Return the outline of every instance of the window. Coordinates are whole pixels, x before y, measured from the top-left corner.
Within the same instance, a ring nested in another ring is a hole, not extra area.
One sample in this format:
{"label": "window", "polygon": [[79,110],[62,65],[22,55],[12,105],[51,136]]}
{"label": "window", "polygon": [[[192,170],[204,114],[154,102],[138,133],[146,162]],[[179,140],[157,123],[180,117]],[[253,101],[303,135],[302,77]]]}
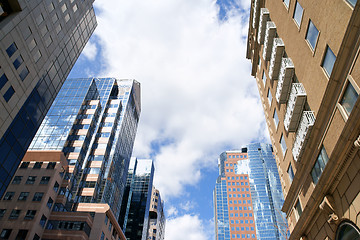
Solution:
{"label": "window", "polygon": [[22,162],[21,166],[20,164],[20,169],[27,169],[28,168],[29,162]]}
{"label": "window", "polygon": [[7,55],[10,57],[17,51],[17,47],[15,43],[13,42],[6,50]]}
{"label": "window", "polygon": [[36,214],[36,210],[28,210],[24,218],[26,220],[30,220],[34,219],[34,218]]}
{"label": "window", "polygon": [[348,82],[344,93],[341,99],[340,103],[341,105],[344,109],[349,116],[357,100],[359,94],[358,93],[350,82]]}
{"label": "window", "polygon": [[358,0],[347,0],[348,3],[353,7],[355,7],[355,5],[357,1]]}
{"label": "window", "polygon": [[35,234],[33,238],[33,240],[40,240],[40,236],[36,234]]}
{"label": "window", "polygon": [[0,91],[8,81],[8,79],[6,75],[5,74],[2,74],[1,78],[0,76]]}
{"label": "window", "polygon": [[29,176],[26,182],[26,184],[34,184],[36,179],[36,176]]}
{"label": "window", "polygon": [[266,85],[266,75],[264,69],[262,73],[262,78],[264,86]]}
{"label": "window", "polygon": [[25,240],[28,232],[28,230],[24,229],[20,229],[18,232],[18,233],[15,239],[18,240]]}
{"label": "window", "polygon": [[32,202],[33,201],[41,201],[44,194],[43,192],[36,192],[34,195]]}
{"label": "window", "polygon": [[297,220],[299,219],[302,213],[302,209],[299,199],[295,205],[295,215]]}
{"label": "window", "polygon": [[21,210],[15,209],[13,209],[9,217],[9,219],[17,219],[19,217]]}
{"label": "window", "polygon": [[42,215],[41,219],[40,220],[39,224],[44,228],[47,218],[45,215]]}
{"label": "window", "polygon": [[17,69],[18,69],[23,62],[23,59],[21,55],[20,55],[14,60],[13,64],[16,70]]}
{"label": "window", "polygon": [[6,102],[8,102],[11,98],[15,92],[14,88],[13,88],[11,85],[3,96]]}
{"label": "window", "polygon": [[41,162],[36,162],[33,167],[33,169],[40,169],[43,163]]}
{"label": "window", "polygon": [[15,194],[15,192],[7,192],[4,197],[3,200],[12,200],[12,199]]}
{"label": "window", "polygon": [[6,209],[0,209],[0,218],[1,218],[5,215],[6,211]]}
{"label": "window", "polygon": [[312,49],[313,51],[315,48],[316,44],[319,33],[318,29],[315,26],[311,20],[309,20],[308,29],[307,28],[306,38],[307,42],[308,42]]}
{"label": "window", "polygon": [[53,188],[56,193],[58,192],[59,186],[58,182],[56,181]]}
{"label": "window", "polygon": [[289,7],[290,0],[283,0],[284,3],[287,8]]}
{"label": "window", "polygon": [[279,123],[279,119],[275,108],[274,112],[273,117],[276,129],[277,129]]}
{"label": "window", "polygon": [[50,177],[48,176],[43,176],[41,179],[40,184],[48,184],[50,179]]}
{"label": "window", "polygon": [[267,96],[269,102],[269,106],[271,106],[272,99],[272,95],[269,87],[268,91]]}
{"label": "window", "polygon": [[22,176],[15,176],[12,182],[12,184],[20,184],[22,179]]}
{"label": "window", "polygon": [[293,17],[298,26],[300,27],[302,19],[303,12],[303,8],[302,7],[299,3],[298,0],[296,3]]}
{"label": "window", "polygon": [[27,76],[29,73],[29,71],[27,67],[24,67],[24,70],[23,68],[19,75],[22,81],[24,81],[24,80]]}
{"label": "window", "polygon": [[314,166],[312,169],[311,174],[314,184],[317,184],[318,181],[329,159],[326,151],[323,145],[319,155],[318,156]]}
{"label": "window", "polygon": [[47,207],[51,209],[51,208],[53,204],[53,200],[50,196],[47,203]]}
{"label": "window", "polygon": [[324,58],[321,66],[322,66],[329,77],[330,77],[332,71],[336,58],[335,54],[333,52],[330,48],[331,47],[327,46],[326,49]]}
{"label": "window", "polygon": [[49,162],[47,166],[47,169],[54,169],[56,165],[56,162]]}
{"label": "window", "polygon": [[3,239],[9,239],[10,235],[12,231],[12,229],[4,229],[1,231],[0,238]]}
{"label": "window", "polygon": [[285,157],[285,153],[287,149],[287,148],[284,137],[283,138],[283,133],[281,136],[280,143],[283,154]]}
{"label": "window", "polygon": [[292,182],[294,177],[294,174],[291,163],[290,164],[287,171],[289,176],[290,182]]}
{"label": "window", "polygon": [[29,196],[29,192],[21,192],[18,198],[19,201],[26,201],[28,196]]}

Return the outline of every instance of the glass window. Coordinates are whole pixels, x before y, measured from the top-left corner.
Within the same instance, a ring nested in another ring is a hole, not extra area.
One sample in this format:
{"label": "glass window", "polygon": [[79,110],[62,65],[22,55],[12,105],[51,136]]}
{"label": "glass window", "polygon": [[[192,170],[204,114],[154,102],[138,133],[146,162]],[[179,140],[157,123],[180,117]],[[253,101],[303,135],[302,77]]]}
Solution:
{"label": "glass window", "polygon": [[297,219],[299,219],[302,213],[302,209],[299,199],[295,205],[295,214]]}
{"label": "glass window", "polygon": [[11,235],[12,229],[3,229],[0,234],[0,238],[3,239],[9,239],[10,235]]}
{"label": "glass window", "polygon": [[24,218],[24,219],[29,220],[35,219],[34,218],[36,214],[36,210],[28,210]]}
{"label": "glass window", "polygon": [[284,137],[283,138],[283,134],[282,133],[280,140],[281,150],[282,148],[283,155],[285,155],[285,153],[287,149],[287,148]]}
{"label": "glass window", "polygon": [[269,104],[271,107],[272,95],[269,87],[268,91],[267,96],[269,103]]}
{"label": "glass window", "polygon": [[44,227],[47,219],[48,218],[44,215],[43,214],[40,220],[40,224],[43,228]]}
{"label": "glass window", "polygon": [[56,165],[56,162],[49,162],[47,166],[47,169],[54,169]]}
{"label": "glass window", "polygon": [[11,85],[3,96],[6,102],[8,102],[11,98],[15,92],[14,88],[13,88]]}
{"label": "glass window", "polygon": [[1,218],[5,215],[6,211],[6,209],[0,209],[0,218]]}
{"label": "glass window", "polygon": [[17,232],[19,233],[17,234],[15,239],[17,240],[20,239],[18,240],[22,239],[26,239],[26,237],[28,232],[29,231],[25,229],[21,229]]}
{"label": "glass window", "polygon": [[12,184],[20,184],[22,179],[22,176],[15,176],[12,182]]}
{"label": "glass window", "polygon": [[5,196],[4,196],[3,200],[12,200],[12,199],[15,194],[15,192],[6,192]]}
{"label": "glass window", "polygon": [[314,166],[312,169],[311,174],[313,181],[316,184],[318,181],[329,159],[326,151],[323,145],[322,148],[318,156]]}
{"label": "glass window", "polygon": [[289,7],[290,0],[283,0],[283,1],[287,8]]}
{"label": "glass window", "polygon": [[50,196],[47,203],[47,207],[51,209],[51,208],[53,204],[53,200]]}
{"label": "glass window", "polygon": [[340,102],[341,105],[344,109],[349,116],[357,100],[358,96],[359,95],[350,82],[348,82],[347,86]]}
{"label": "glass window", "polygon": [[264,86],[266,85],[266,75],[264,69],[262,73],[262,78]]}
{"label": "glass window", "polygon": [[358,0],[347,0],[348,3],[353,7],[355,7],[355,5],[357,1]]}
{"label": "glass window", "polygon": [[294,174],[293,169],[291,163],[290,164],[287,171],[289,176],[290,182],[292,182],[294,178]]}
{"label": "glass window", "polygon": [[43,192],[36,192],[34,195],[32,202],[33,201],[41,201],[44,194]]}
{"label": "glass window", "polygon": [[13,64],[16,70],[17,69],[18,69],[23,62],[23,59],[21,55],[20,55],[14,60]]}
{"label": "glass window", "polygon": [[336,57],[332,50],[331,50],[329,46],[327,46],[324,58],[322,64],[322,66],[327,74],[330,76],[336,59]]}
{"label": "glass window", "polygon": [[273,117],[276,129],[277,129],[279,122],[279,120],[276,109],[274,111]]}
{"label": "glass window", "polygon": [[8,79],[6,75],[5,74],[2,74],[1,78],[0,76],[0,91],[8,81]]}
{"label": "glass window", "polygon": [[26,184],[34,184],[36,179],[36,176],[29,176],[26,182]]}
{"label": "glass window", "polygon": [[58,182],[56,181],[53,188],[55,192],[58,192],[59,186]]}
{"label": "glass window", "polygon": [[21,192],[18,198],[19,201],[26,201],[28,196],[29,196],[29,192]]}
{"label": "glass window", "polygon": [[19,75],[22,81],[24,81],[24,80],[27,76],[29,73],[29,71],[27,67],[24,67],[24,70],[23,68]]}
{"label": "glass window", "polygon": [[319,33],[318,29],[315,26],[311,20],[309,20],[308,28],[307,31],[306,35],[306,39],[310,45],[313,50],[315,49],[316,44]]}
{"label": "glass window", "polygon": [[33,169],[40,169],[43,163],[41,162],[36,162],[33,167]]}
{"label": "glass window", "polygon": [[50,179],[50,176],[43,176],[41,179],[40,184],[48,184]]}
{"label": "glass window", "polygon": [[9,219],[17,219],[19,217],[21,210],[17,209],[13,209],[9,217]]}
{"label": "glass window", "polygon": [[20,169],[27,169],[29,164],[29,162],[22,162],[20,166]]}
{"label": "glass window", "polygon": [[13,42],[6,50],[6,52],[10,58],[17,50],[17,47],[15,43]]}
{"label": "glass window", "polygon": [[293,17],[298,26],[300,27],[302,19],[303,12],[303,8],[302,7],[299,3],[298,0],[296,3]]}

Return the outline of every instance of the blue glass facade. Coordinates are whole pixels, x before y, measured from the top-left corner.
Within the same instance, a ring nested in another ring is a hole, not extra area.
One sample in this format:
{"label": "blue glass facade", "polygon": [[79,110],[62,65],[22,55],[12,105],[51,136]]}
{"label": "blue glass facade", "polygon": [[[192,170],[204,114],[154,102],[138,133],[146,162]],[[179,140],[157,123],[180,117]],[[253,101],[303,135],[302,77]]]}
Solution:
{"label": "blue glass facade", "polygon": [[[276,239],[283,240],[288,233],[288,230],[285,215],[281,211],[282,205],[284,200],[278,172],[271,145],[259,143],[250,144],[238,151],[228,151],[221,154],[219,161],[219,177],[216,183],[214,194],[214,198],[216,227],[216,239],[239,239],[243,238],[258,239]],[[252,224],[255,225],[255,232],[252,232]]]}
{"label": "blue glass facade", "polygon": [[[71,186],[68,190],[71,194],[71,203],[73,203],[73,210],[76,210],[76,203],[108,203],[116,217],[119,216],[129,163],[135,138],[140,111],[140,84],[134,80],[118,80],[114,78],[88,78],[86,79],[70,79],[66,81],[40,127],[29,149],[34,150],[62,150],[68,160],[71,171]],[[92,196],[82,194],[84,188],[94,190]]]}

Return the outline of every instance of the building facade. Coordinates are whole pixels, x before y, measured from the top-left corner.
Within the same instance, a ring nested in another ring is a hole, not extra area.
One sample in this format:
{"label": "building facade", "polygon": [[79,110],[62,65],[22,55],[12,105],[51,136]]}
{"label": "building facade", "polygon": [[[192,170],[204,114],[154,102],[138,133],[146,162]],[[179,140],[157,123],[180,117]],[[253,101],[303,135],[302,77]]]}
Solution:
{"label": "building facade", "polygon": [[149,216],[150,220],[149,221],[148,240],[163,240],[165,236],[165,228],[166,220],[164,210],[164,203],[161,199],[160,192],[154,187],[153,186],[151,197],[150,209]]}
{"label": "building facade", "polygon": [[84,203],[105,203],[109,205],[116,219],[119,217],[123,193],[125,188],[127,173],[140,114],[140,84],[134,80],[118,80],[114,78],[89,78],[85,79],[67,79],[40,127],[29,148],[34,151],[53,150],[58,150],[63,152],[69,164],[69,191],[71,195],[71,210],[76,211]]}
{"label": "building facade", "polygon": [[150,159],[138,159],[133,157],[130,162],[126,188],[124,194],[122,211],[119,218],[119,222],[124,232],[127,239],[140,240],[138,239],[147,240],[148,238],[148,233],[150,221],[149,214],[152,195],[154,171],[153,161]]}
{"label": "building facade", "polygon": [[65,0],[28,1],[24,0],[3,0],[0,4],[0,99],[0,154],[0,197],[2,196],[37,130],[70,71],[97,25],[92,5],[93,1]]}
{"label": "building facade", "polygon": [[[355,0],[329,1],[322,0],[315,2],[307,0],[254,0],[251,4],[246,58],[252,61],[251,73],[256,79],[275,155],[285,199],[282,210],[286,215],[291,233],[290,239],[355,239],[360,236],[360,188],[358,184],[360,177],[359,153],[360,131],[360,104],[359,100],[360,86],[359,38],[360,34],[360,3]],[[348,233],[349,238],[343,233]]]}
{"label": "building facade", "polygon": [[288,232],[285,216],[281,212],[281,208],[284,200],[282,194],[280,181],[271,145],[267,144],[258,143],[256,144],[250,144],[240,150],[223,152],[220,156],[219,161],[219,176],[216,182],[214,193],[215,231],[217,240],[238,239],[286,239]]}

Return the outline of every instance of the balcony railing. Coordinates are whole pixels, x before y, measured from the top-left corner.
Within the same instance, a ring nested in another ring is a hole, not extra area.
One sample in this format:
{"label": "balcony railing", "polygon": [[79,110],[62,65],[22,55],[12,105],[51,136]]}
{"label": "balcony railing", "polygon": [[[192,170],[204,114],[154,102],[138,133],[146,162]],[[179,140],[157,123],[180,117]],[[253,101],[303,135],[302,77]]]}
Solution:
{"label": "balcony railing", "polygon": [[288,97],[294,71],[294,66],[292,60],[289,58],[282,58],[281,69],[280,67],[279,78],[276,93],[276,98],[277,102],[282,103],[286,103]]}
{"label": "balcony railing", "polygon": [[297,128],[301,117],[302,112],[306,99],[306,93],[302,83],[293,83],[292,85],[290,94],[289,99],[287,105],[286,112],[284,120],[284,126],[287,131],[292,132],[296,131]]}
{"label": "balcony railing", "polygon": [[276,26],[274,22],[268,21],[266,24],[266,29],[264,42],[263,57],[266,61],[270,60],[271,52],[273,45],[273,40],[275,36],[276,32]]}
{"label": "balcony railing", "polygon": [[261,8],[260,11],[259,29],[258,32],[258,42],[259,44],[263,44],[264,42],[266,28],[266,24],[269,19],[269,12],[267,8]]}
{"label": "balcony railing", "polygon": [[279,76],[280,67],[284,49],[285,47],[283,42],[281,38],[274,38],[273,42],[273,46],[270,60],[269,75],[270,78],[273,82],[273,80],[277,80]]}
{"label": "balcony railing", "polygon": [[253,16],[252,21],[252,27],[254,28],[258,27],[256,25],[258,19],[257,19],[259,15],[259,0],[254,0]]}
{"label": "balcony railing", "polygon": [[313,111],[304,111],[302,115],[299,127],[297,131],[295,141],[292,149],[292,153],[295,161],[298,161],[301,157],[305,148],[307,142],[310,135],[311,130],[315,122],[315,116]]}

